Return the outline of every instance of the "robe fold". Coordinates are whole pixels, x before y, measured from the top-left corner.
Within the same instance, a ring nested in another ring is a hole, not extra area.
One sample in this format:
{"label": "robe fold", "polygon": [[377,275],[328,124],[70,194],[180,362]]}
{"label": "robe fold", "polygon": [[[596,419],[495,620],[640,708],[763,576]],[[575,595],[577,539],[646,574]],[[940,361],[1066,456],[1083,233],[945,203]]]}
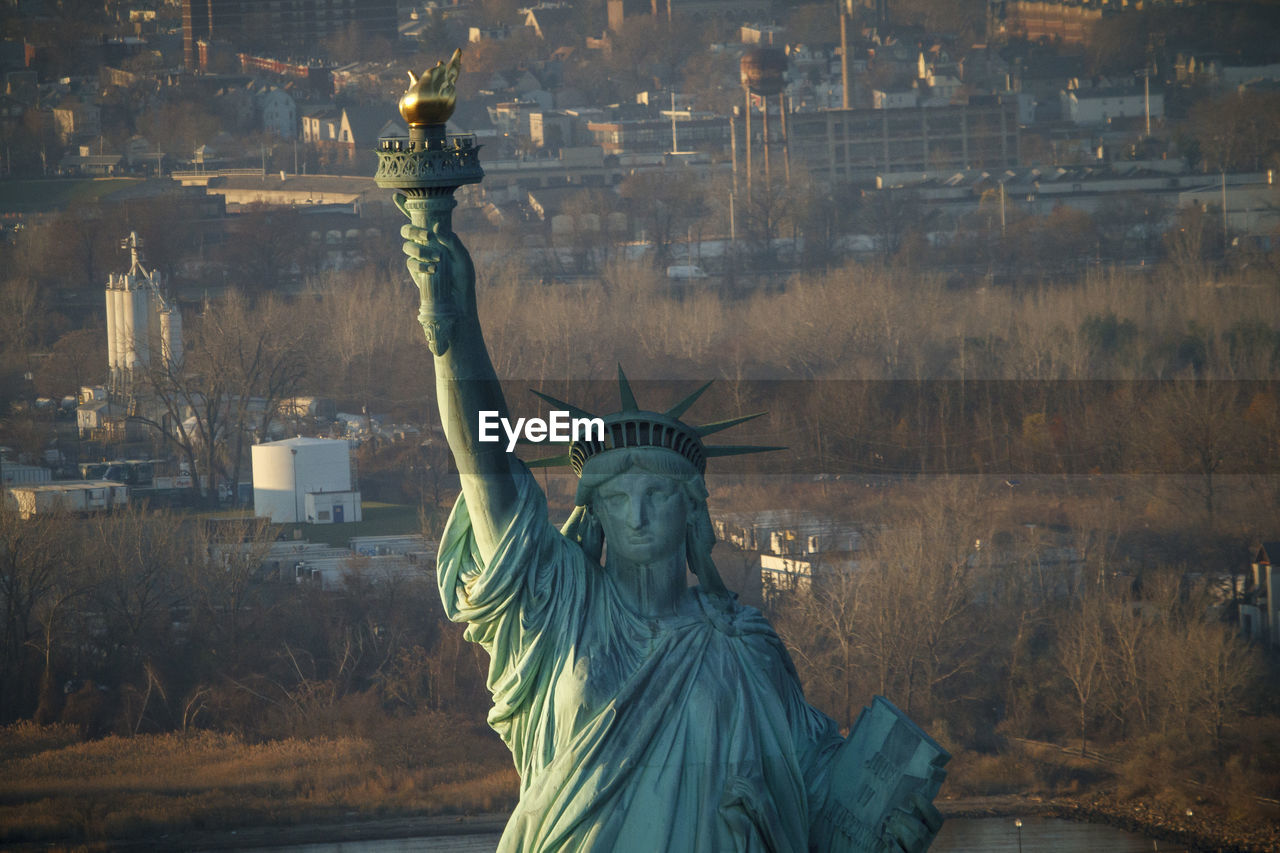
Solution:
{"label": "robe fold", "polygon": [[438,580],[446,613],[452,620],[469,623],[465,637],[484,646],[490,657],[487,685],[494,699],[488,720],[511,750],[521,781],[519,802],[502,837],[499,852],[587,851],[720,853],[726,851],[808,851],[811,820],[823,804],[830,760],[841,741],[835,722],[805,702],[793,664],[780,639],[758,611],[693,588],[688,593],[697,603],[682,615],[659,619],[640,617],[623,604],[608,574],[549,523],[544,496],[527,470],[518,471],[519,506],[487,565],[479,556],[465,499],[459,498],[445,530],[439,556]]}

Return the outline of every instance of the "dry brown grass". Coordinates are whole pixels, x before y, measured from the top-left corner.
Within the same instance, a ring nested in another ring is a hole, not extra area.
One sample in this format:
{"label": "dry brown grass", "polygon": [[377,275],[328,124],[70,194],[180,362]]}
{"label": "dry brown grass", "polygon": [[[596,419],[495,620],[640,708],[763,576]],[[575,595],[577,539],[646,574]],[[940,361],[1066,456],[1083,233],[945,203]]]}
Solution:
{"label": "dry brown grass", "polygon": [[996,796],[1008,794],[1041,793],[1044,787],[1039,784],[1034,766],[1026,757],[1016,753],[981,754],[964,750],[957,750],[947,768],[948,774],[944,792],[951,798]]}
{"label": "dry brown grass", "polygon": [[70,744],[66,732],[25,725],[0,730],[0,841],[85,841],[143,836],[186,829],[209,829],[271,823],[291,824],[338,815],[374,816],[476,812],[510,808],[519,782],[502,745],[471,723],[441,714],[391,722],[373,738],[333,737],[249,743],[233,735],[206,732],[104,739]]}

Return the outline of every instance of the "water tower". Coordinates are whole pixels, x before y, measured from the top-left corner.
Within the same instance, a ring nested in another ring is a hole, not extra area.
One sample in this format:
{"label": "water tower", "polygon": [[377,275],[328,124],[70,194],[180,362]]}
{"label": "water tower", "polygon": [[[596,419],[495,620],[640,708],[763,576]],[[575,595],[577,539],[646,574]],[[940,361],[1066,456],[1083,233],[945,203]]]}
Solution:
{"label": "water tower", "polygon": [[785,92],[785,73],[788,65],[786,54],[780,49],[769,47],[759,47],[744,54],[740,62],[740,74],[745,96],[746,164],[748,195],[750,200],[753,179],[752,158],[753,135],[751,128],[751,117],[754,101],[758,98],[761,104],[763,121],[762,134],[766,188],[771,185],[770,163],[769,98],[777,94],[782,127],[782,133],[786,163],[786,176],[789,183],[789,157],[787,153],[787,137]]}

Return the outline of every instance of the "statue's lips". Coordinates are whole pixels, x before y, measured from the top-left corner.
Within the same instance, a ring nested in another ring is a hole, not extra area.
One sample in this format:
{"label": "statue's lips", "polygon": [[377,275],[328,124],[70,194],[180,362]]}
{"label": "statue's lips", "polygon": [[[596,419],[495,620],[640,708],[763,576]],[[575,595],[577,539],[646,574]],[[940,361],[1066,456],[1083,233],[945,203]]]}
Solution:
{"label": "statue's lips", "polygon": [[623,534],[623,539],[627,544],[636,545],[648,545],[653,543],[656,538],[652,530],[647,529],[640,531],[629,531]]}

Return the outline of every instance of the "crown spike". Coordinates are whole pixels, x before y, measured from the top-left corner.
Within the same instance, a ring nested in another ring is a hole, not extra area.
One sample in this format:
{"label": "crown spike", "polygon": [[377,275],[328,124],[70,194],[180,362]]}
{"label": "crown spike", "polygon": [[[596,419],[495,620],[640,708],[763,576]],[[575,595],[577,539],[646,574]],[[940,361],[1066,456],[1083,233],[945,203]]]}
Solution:
{"label": "crown spike", "polygon": [[714,380],[710,380],[703,385],[691,394],[669,409],[665,413],[668,417],[677,418],[684,414],[710,386]]}
{"label": "crown spike", "polygon": [[695,427],[697,434],[702,437],[719,432],[737,425],[760,417],[766,414],[765,411],[720,421],[707,424]]}
{"label": "crown spike", "polygon": [[638,411],[639,407],[629,382],[622,368],[621,363],[618,366],[618,380],[622,409],[624,412],[631,411]]}
{"label": "crown spike", "polygon": [[785,450],[790,449],[784,446],[762,446],[740,445],[705,446],[705,454],[708,458],[750,454]]}
{"label": "crown spike", "polygon": [[554,456],[525,461],[525,465],[530,468],[553,467],[565,466],[570,464],[570,454],[567,453]]}
{"label": "crown spike", "polygon": [[581,408],[565,402],[536,390],[530,389],[531,392],[555,408],[567,411],[574,417],[592,419],[597,417],[597,416]]}

